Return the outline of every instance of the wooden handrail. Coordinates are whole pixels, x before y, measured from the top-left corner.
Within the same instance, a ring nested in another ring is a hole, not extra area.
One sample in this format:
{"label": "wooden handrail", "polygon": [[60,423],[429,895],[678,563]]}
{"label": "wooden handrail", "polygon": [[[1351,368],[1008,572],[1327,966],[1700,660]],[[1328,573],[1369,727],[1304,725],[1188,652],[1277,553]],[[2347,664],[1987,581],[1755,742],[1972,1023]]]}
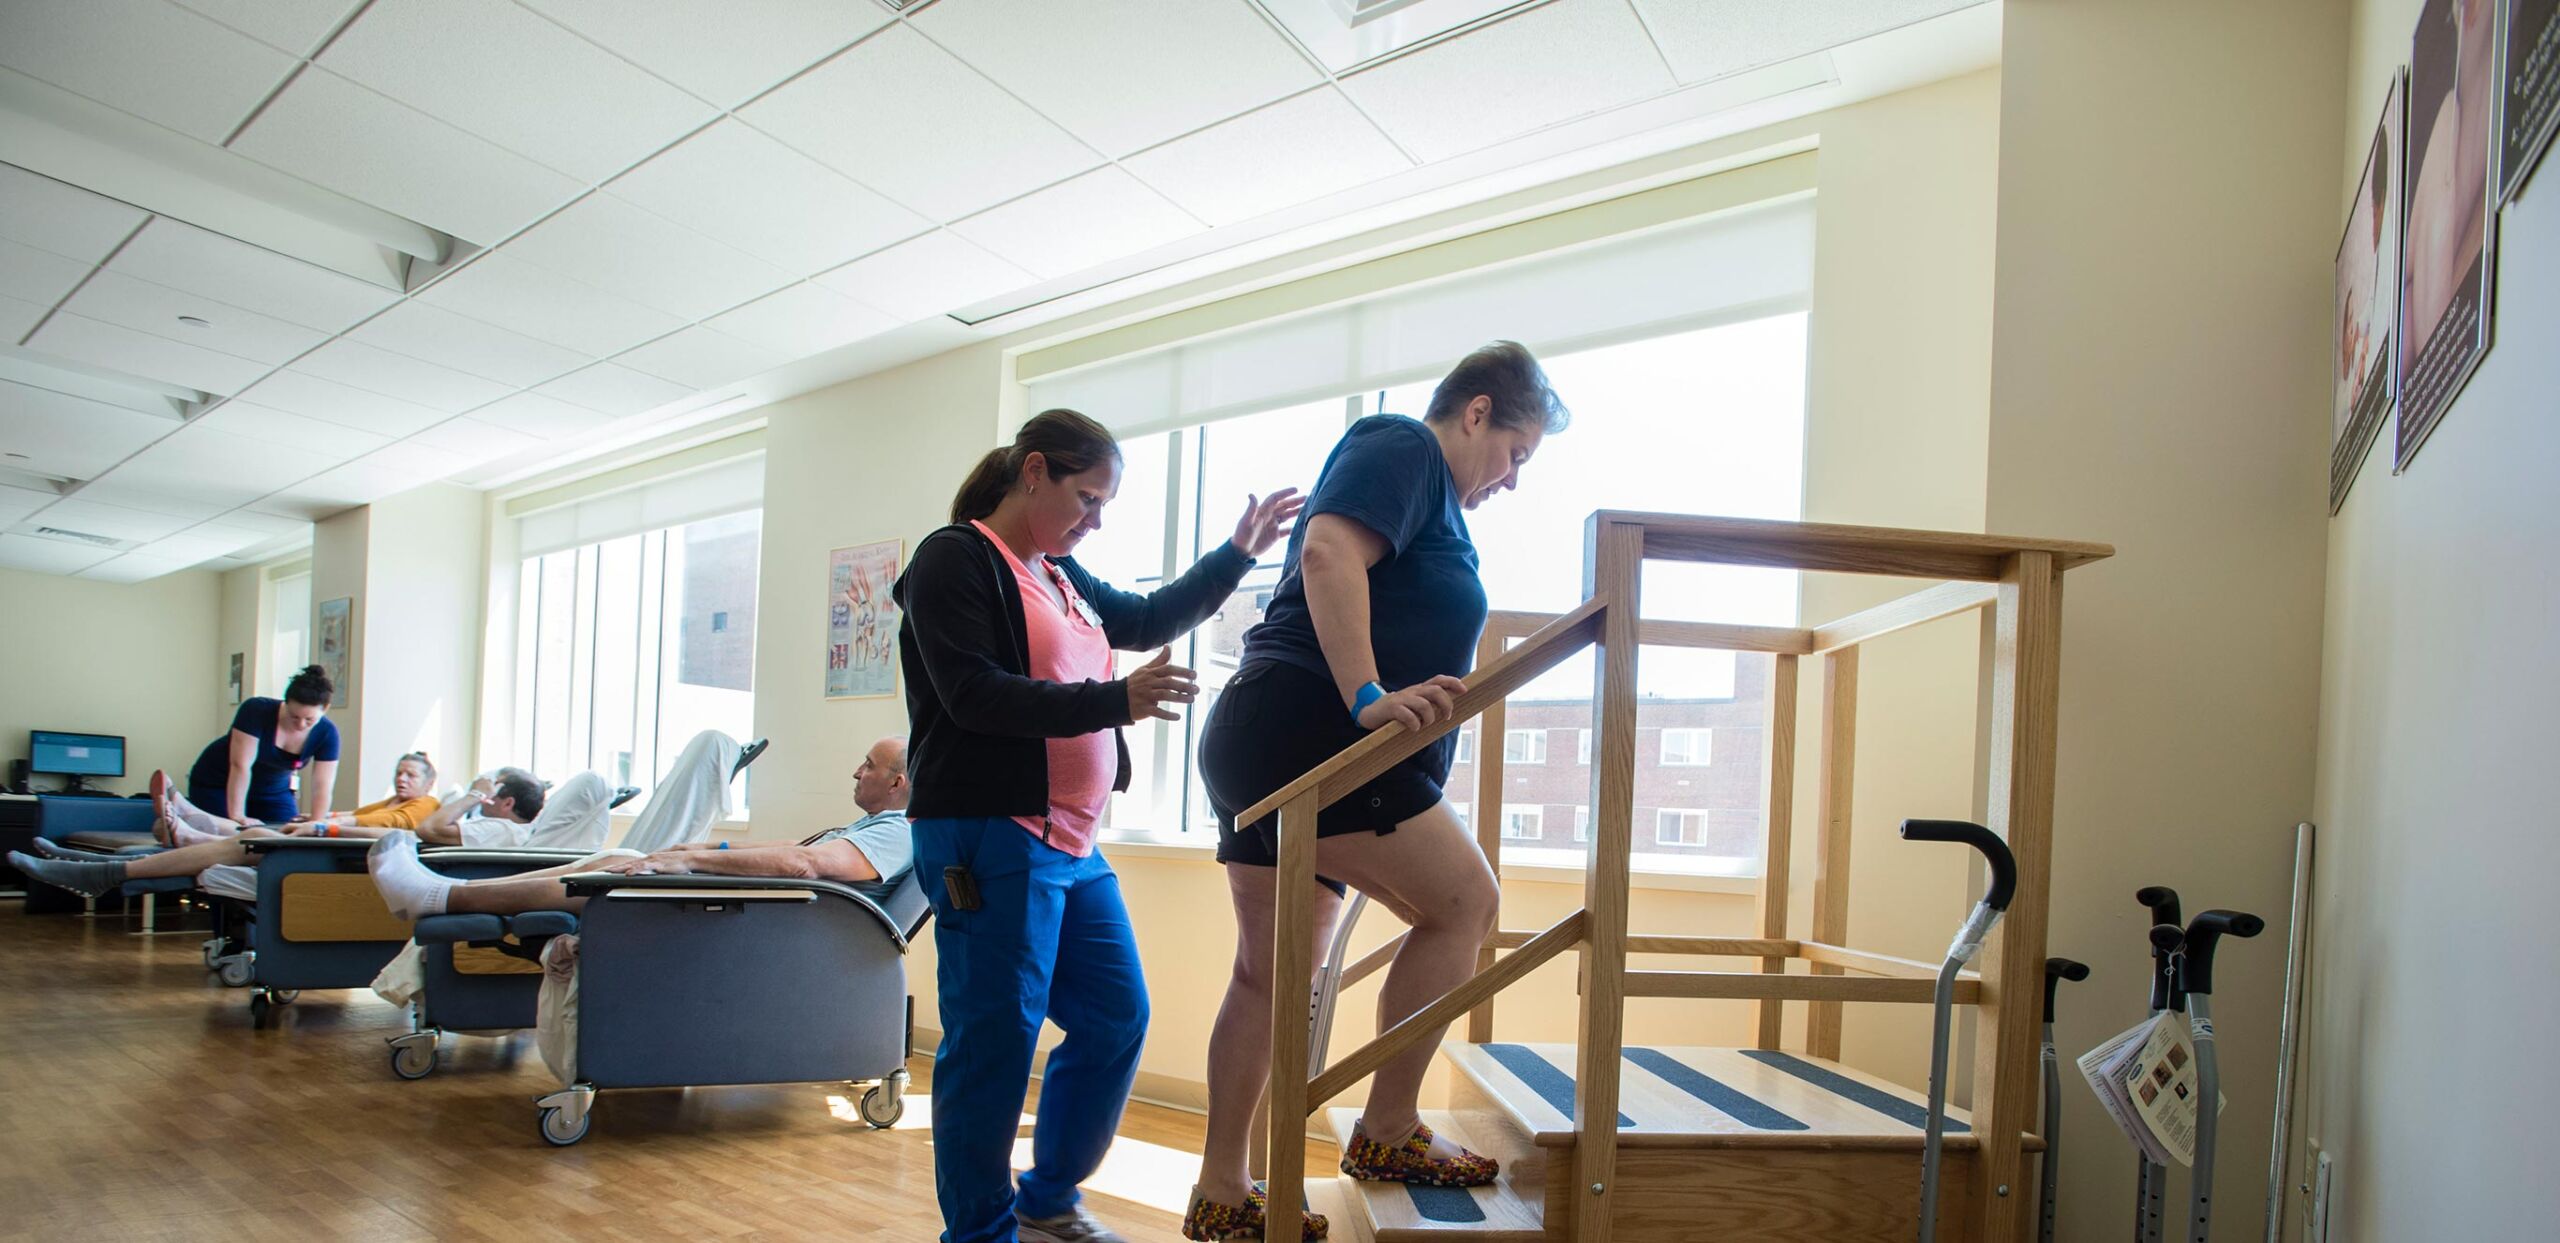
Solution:
{"label": "wooden handrail", "polygon": [[1346,968],[1336,986],[1337,990],[1351,986],[1390,964],[1409,936],[1409,933],[1400,933],[1366,954]]}
{"label": "wooden handrail", "polygon": [[1948,582],[1867,609],[1812,630],[1812,652],[1818,654],[1858,644],[1894,632],[1964,612],[1989,606],[1996,600],[1996,584],[1976,582]]}
{"label": "wooden handrail", "polygon": [[[1637,626],[1640,644],[1652,646],[1802,655],[1814,652],[1815,631],[1799,628],[1667,620],[1641,620]],[[1505,639],[1530,635],[1559,618],[1559,614],[1522,611],[1498,610],[1489,615],[1486,633]]]}
{"label": "wooden handrail", "polygon": [[[1638,934],[1627,937],[1628,953],[1679,954],[1736,957],[1793,957],[1798,942],[1787,939],[1703,937]],[[1487,946],[1498,949],[1518,949],[1540,934],[1527,930],[1503,929],[1487,937]]]}
{"label": "wooden handrail", "polygon": [[1644,559],[1691,561],[1823,571],[1998,582],[2012,557],[2026,552],[2049,555],[2057,572],[2114,555],[2113,546],[2099,543],[1980,534],[1646,512],[1604,510],[1592,514],[1589,523],[1641,527]]}
{"label": "wooden handrail", "polygon": [[1319,796],[1319,807],[1328,806],[1459,726],[1597,640],[1606,602],[1594,597],[1467,677],[1468,691],[1457,697],[1452,715],[1419,733],[1394,722],[1378,729],[1235,817],[1238,825],[1256,824],[1300,795],[1314,790]]}
{"label": "wooden handrail", "polygon": [[1304,1102],[1308,1115],[1419,1040],[1442,1029],[1468,1011],[1581,940],[1586,912],[1576,910],[1486,971],[1481,972],[1332,1065],[1309,1084]]}
{"label": "wooden handrail", "polygon": [[[1869,975],[1902,978],[1934,979],[1940,967],[1935,964],[1814,941],[1801,941],[1797,956],[1809,962],[1836,967]],[[1979,979],[1978,974],[1962,971],[1959,979]]]}
{"label": "wooden handrail", "polygon": [[[1763,974],[1755,972],[1708,972],[1629,970],[1624,976],[1626,995],[1699,999],[1770,999],[1790,1001],[1812,1001],[1929,1004],[1934,1001],[1934,979]],[[1954,986],[1955,1005],[1978,1004],[1980,979],[1959,977]]]}

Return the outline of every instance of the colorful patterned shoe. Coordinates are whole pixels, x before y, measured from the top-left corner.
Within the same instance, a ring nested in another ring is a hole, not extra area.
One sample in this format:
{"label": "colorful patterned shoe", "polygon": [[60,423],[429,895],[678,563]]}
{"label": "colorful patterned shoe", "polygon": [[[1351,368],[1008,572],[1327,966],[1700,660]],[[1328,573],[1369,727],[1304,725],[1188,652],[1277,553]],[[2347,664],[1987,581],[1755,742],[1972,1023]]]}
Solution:
{"label": "colorful patterned shoe", "polygon": [[[1196,1186],[1182,1226],[1182,1236],[1197,1243],[1241,1239],[1263,1239],[1265,1235],[1265,1212],[1267,1201],[1260,1184],[1256,1185],[1242,1206],[1211,1202],[1198,1194]],[[1302,1212],[1302,1240],[1320,1240],[1328,1237],[1329,1221],[1321,1215],[1311,1212]]]}
{"label": "colorful patterned shoe", "polygon": [[1410,1137],[1392,1147],[1367,1138],[1364,1124],[1355,1124],[1354,1134],[1339,1164],[1342,1171],[1359,1180],[1397,1182],[1427,1186],[1470,1187],[1490,1184],[1497,1179],[1499,1168],[1497,1160],[1461,1149],[1457,1157],[1435,1158],[1429,1155],[1434,1132],[1426,1125],[1418,1124]]}

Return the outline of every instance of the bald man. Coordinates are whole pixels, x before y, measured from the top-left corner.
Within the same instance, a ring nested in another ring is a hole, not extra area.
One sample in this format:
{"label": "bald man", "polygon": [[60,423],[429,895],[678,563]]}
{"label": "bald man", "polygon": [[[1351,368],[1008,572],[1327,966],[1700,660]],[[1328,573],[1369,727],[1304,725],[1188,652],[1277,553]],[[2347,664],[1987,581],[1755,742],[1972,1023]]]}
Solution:
{"label": "bald man", "polygon": [[369,858],[371,872],[394,916],[407,921],[448,912],[510,914],[541,910],[581,911],[586,899],[570,895],[560,878],[583,872],[720,875],[824,880],[846,884],[876,901],[884,899],[912,866],[912,845],[905,813],[910,791],[905,766],[906,738],[896,735],[876,741],[854,773],[856,803],[866,815],[851,823],[816,835],[798,844],[748,844],[722,840],[678,845],[647,854],[626,851],[594,856],[563,868],[463,883],[441,876],[419,859],[416,836],[404,831],[391,831],[376,844]]}

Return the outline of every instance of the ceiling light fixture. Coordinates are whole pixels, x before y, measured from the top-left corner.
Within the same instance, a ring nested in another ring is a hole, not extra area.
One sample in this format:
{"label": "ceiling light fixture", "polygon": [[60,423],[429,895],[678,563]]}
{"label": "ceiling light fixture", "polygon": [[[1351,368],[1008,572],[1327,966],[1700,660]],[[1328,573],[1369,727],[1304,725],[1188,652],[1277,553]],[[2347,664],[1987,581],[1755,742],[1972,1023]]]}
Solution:
{"label": "ceiling light fixture", "polygon": [[200,317],[189,315],[178,316],[178,323],[193,328],[201,329],[210,327],[209,321]]}

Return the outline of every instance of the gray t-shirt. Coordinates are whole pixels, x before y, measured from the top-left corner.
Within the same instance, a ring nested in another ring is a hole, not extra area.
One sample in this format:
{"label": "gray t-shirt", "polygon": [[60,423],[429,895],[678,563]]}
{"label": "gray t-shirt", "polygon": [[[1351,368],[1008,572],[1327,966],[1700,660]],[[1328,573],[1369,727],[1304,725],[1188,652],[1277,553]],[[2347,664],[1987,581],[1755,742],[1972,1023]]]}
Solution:
{"label": "gray t-shirt", "polygon": [[871,864],[879,875],[878,881],[852,882],[850,887],[876,902],[884,902],[913,864],[913,846],[908,820],[903,810],[890,810],[870,815],[852,824],[827,831],[809,840],[811,846],[842,840],[851,842]]}

